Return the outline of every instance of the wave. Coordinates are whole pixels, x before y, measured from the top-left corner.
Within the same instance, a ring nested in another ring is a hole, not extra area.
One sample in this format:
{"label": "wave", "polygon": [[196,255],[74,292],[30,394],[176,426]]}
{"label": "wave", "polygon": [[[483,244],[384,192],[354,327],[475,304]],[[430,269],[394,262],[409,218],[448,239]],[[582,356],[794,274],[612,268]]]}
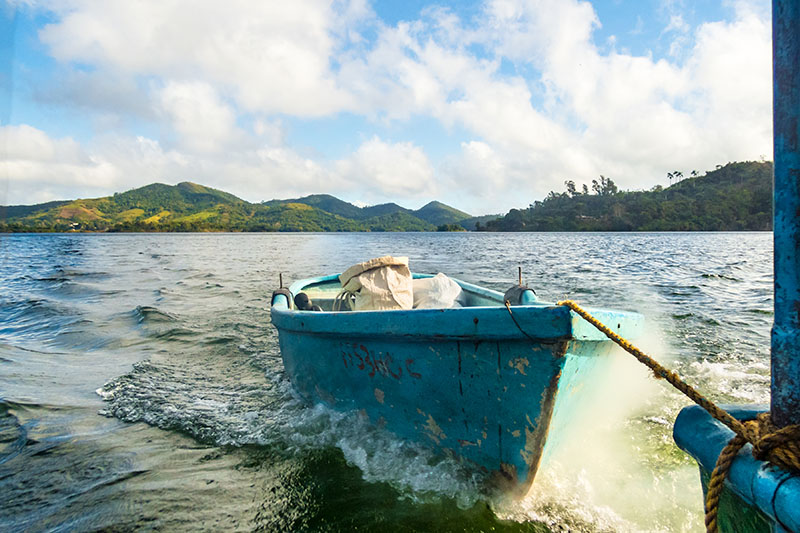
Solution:
{"label": "wave", "polygon": [[27,435],[27,431],[24,426],[19,423],[19,419],[9,412],[8,406],[4,403],[0,403],[0,466],[18,455],[24,448],[28,440]]}
{"label": "wave", "polygon": [[28,412],[43,409],[55,411],[60,407],[32,402],[17,402],[4,399],[0,399],[0,465],[9,461],[17,456],[28,446],[40,444],[29,437],[27,425],[21,423],[19,417],[13,412]]}
{"label": "wave", "polygon": [[182,327],[176,327],[174,328],[170,328],[166,330],[162,330],[152,334],[151,337],[155,339],[182,342],[195,344],[200,333],[194,330]]}
{"label": "wave", "polygon": [[744,312],[746,313],[762,315],[768,316],[772,316],[774,315],[774,311],[765,309],[745,309]]}
{"label": "wave", "polygon": [[41,282],[56,283],[64,283],[72,281],[70,278],[62,276],[45,276],[47,277],[27,278],[36,281]]}
{"label": "wave", "polygon": [[60,326],[74,321],[75,317],[70,308],[56,301],[42,298],[29,298],[29,299],[6,301],[0,301],[0,318],[2,322],[0,329],[4,329],[17,326],[29,327],[37,330],[54,326]]}
{"label": "wave", "polygon": [[155,323],[176,322],[180,319],[174,315],[164,311],[162,311],[155,307],[147,306],[138,306],[133,310],[131,311],[131,315],[139,323]]}
{"label": "wave", "polygon": [[203,343],[207,345],[230,344],[238,342],[239,340],[238,338],[231,336],[213,336],[209,338],[204,340],[203,339]]}
{"label": "wave", "polygon": [[671,315],[673,319],[681,321],[689,320],[690,319],[694,319],[706,325],[713,326],[720,326],[721,324],[719,321],[713,318],[704,316],[689,312],[690,313],[683,313],[675,314]]}
{"label": "wave", "polygon": [[54,352],[52,348],[87,351],[95,350],[108,346],[114,339],[113,335],[100,335],[99,322],[76,309],[68,303],[52,299],[35,298],[13,302],[0,302],[0,339],[5,344],[38,353],[52,355],[61,352]]}
{"label": "wave", "polygon": [[707,279],[719,279],[728,281],[741,282],[742,280],[738,278],[731,276],[722,274],[704,273],[700,277]]}

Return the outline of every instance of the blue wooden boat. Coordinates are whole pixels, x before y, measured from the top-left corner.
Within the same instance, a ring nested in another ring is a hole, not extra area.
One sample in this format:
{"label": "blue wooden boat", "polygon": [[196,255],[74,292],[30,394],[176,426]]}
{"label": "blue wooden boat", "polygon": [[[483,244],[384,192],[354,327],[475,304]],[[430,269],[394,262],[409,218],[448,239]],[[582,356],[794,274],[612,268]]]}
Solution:
{"label": "blue wooden boat", "polygon": [[[358,410],[400,437],[451,452],[487,472],[490,485],[505,494],[524,495],[533,480],[538,468],[559,442],[559,438],[570,421],[572,411],[580,404],[582,385],[608,361],[612,342],[567,308],[537,301],[531,290],[523,291],[521,305],[512,307],[513,317],[504,305],[504,294],[457,280],[462,289],[462,308],[374,311],[333,311],[336,296],[341,289],[337,275],[301,280],[272,296],[271,321],[278,331],[284,366],[297,392],[309,402],[320,402],[338,410]],[[595,309],[593,313],[624,337],[637,337],[644,319],[639,314]],[[322,311],[300,311],[293,308],[291,298],[303,291]]]}
{"label": "blue wooden boat", "polygon": [[[726,409],[739,420],[752,420],[760,413],[769,411],[773,423],[778,427],[800,425],[800,283],[800,159],[800,31],[800,3],[795,0],[773,0],[773,6],[774,146],[774,321],[771,343],[771,406],[747,406],[731,407]],[[722,492],[717,520],[719,531],[724,533],[741,532],[800,532],[800,476],[754,458],[751,453],[752,447],[748,444],[738,454],[731,467]],[[724,447],[733,436],[733,432],[698,407],[691,407],[683,410],[675,422],[674,437],[677,444],[695,458],[699,464],[703,491],[707,492],[709,478]]]}

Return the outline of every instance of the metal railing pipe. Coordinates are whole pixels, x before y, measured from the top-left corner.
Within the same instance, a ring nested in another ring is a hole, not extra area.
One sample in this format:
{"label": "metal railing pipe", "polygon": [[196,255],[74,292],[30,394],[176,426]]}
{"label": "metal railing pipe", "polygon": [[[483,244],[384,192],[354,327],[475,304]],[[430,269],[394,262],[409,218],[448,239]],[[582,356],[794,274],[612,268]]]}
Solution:
{"label": "metal railing pipe", "polygon": [[774,147],[774,297],[774,321],[771,338],[771,418],[779,426],[800,424],[800,270],[798,263],[800,256],[800,0],[773,0],[773,74],[774,88],[773,97]]}

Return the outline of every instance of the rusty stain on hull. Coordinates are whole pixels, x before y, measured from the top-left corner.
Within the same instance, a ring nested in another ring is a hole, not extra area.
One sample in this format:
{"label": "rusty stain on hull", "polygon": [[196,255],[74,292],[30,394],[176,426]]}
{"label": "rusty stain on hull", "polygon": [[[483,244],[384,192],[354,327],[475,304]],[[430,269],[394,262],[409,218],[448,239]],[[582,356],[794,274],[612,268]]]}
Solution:
{"label": "rusty stain on hull", "polygon": [[[542,392],[540,414],[534,424],[528,419],[529,426],[525,428],[526,441],[524,449],[519,451],[529,468],[527,477],[523,484],[525,490],[529,489],[538,470],[548,435],[550,423],[555,406],[561,372],[557,372],[552,378],[547,388]],[[556,349],[554,355],[560,358],[566,357],[568,342],[563,340]]]}

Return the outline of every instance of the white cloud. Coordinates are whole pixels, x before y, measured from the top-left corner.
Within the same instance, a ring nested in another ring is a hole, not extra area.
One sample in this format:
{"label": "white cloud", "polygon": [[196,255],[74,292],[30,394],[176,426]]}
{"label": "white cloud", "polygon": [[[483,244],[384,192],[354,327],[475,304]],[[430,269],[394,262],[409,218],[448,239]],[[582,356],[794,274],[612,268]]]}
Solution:
{"label": "white cloud", "polygon": [[668,24],[662,32],[662,35],[667,34],[672,34],[673,38],[669,48],[669,55],[674,58],[678,58],[689,41],[688,34],[690,27],[681,14],[673,14]]}
{"label": "white cloud", "polygon": [[338,88],[330,69],[330,59],[334,51],[333,31],[339,26],[353,23],[352,18],[369,15],[360,1],[349,10],[346,5],[340,18],[329,3],[318,0],[299,0],[291,2],[254,2],[235,0],[222,3],[209,0],[188,3],[178,0],[144,2],[75,0],[68,5],[53,4],[52,8],[61,18],[41,30],[40,37],[56,59],[96,65],[133,75],[162,77],[180,80],[201,80],[223,88],[246,110],[287,113],[299,116],[319,116],[348,106],[348,95]]}
{"label": "white cloud", "polygon": [[95,147],[99,153],[110,154],[109,160],[121,174],[136,174],[142,177],[133,186],[139,186],[156,181],[173,184],[183,181],[192,181],[226,191],[252,202],[305,195],[309,190],[318,191],[338,185],[338,178],[330,170],[284,146],[244,146],[211,155],[173,149],[166,149],[152,139],[107,138],[102,145]]}
{"label": "white cloud", "polygon": [[19,161],[42,160],[49,161],[60,160],[72,162],[85,161],[86,157],[82,152],[78,143],[69,138],[53,140],[45,132],[26,125],[2,127],[2,139],[1,143],[4,147],[4,161]]}
{"label": "white cloud", "polygon": [[723,164],[729,160],[756,159],[761,154],[771,154],[772,112],[771,24],[769,19],[759,16],[758,11],[740,4],[735,21],[704,24],[698,29],[696,43],[687,70],[696,87],[696,97],[690,100],[689,109],[698,130],[698,135],[703,137],[702,143],[709,169],[714,162]]}
{"label": "white cloud", "polygon": [[382,200],[388,197],[411,198],[429,198],[438,192],[434,179],[434,170],[428,158],[421,148],[406,142],[391,144],[374,137],[364,143],[347,159],[339,161],[336,165],[336,171],[339,176],[350,184],[350,188],[364,201],[375,200]]}
{"label": "white cloud", "polygon": [[667,26],[662,33],[677,32],[675,33],[683,34],[687,33],[690,29],[689,25],[686,22],[681,14],[674,14],[670,16],[670,20]]}
{"label": "white cloud", "polygon": [[497,44],[496,53],[515,61],[530,62],[543,67],[548,65],[552,68],[559,65],[569,69],[583,60],[587,51],[586,44],[590,42],[592,30],[600,24],[590,3],[571,0],[555,2],[544,0],[489,0],[486,5],[487,22],[486,29],[488,36]]}
{"label": "white cloud", "polygon": [[[474,191],[487,211],[500,211],[538,199],[570,178],[585,183],[603,173],[624,188],[650,188],[668,170],[702,170],[727,161],[754,158],[771,150],[770,20],[763,0],[735,1],[730,19],[689,27],[681,2],[668,3],[666,34],[677,45],[667,60],[597,48],[592,37],[601,22],[589,2],[574,0],[487,0],[479,17],[465,22],[447,8],[425,8],[419,20],[388,26],[379,21],[365,0],[334,2],[303,0],[288,3],[216,2],[100,2],[73,0],[67,4],[54,4],[55,21],[41,29],[40,36],[58,62],[91,66],[91,74],[73,72],[64,90],[44,93],[107,114],[119,109],[155,126],[154,140],[121,130],[101,135],[81,146],[70,139],[51,139],[42,131],[26,132],[13,147],[18,152],[53,156],[14,159],[34,166],[61,163],[71,167],[52,182],[91,180],[124,188],[154,177],[172,183],[186,178],[227,189],[253,200],[321,192],[363,194],[366,202],[457,197],[456,191]],[[364,116],[383,126],[422,118],[438,120],[447,130],[465,132],[460,150],[432,163],[417,138],[388,143],[368,130],[341,133],[366,140],[352,152],[333,156],[334,162],[302,155],[291,145],[286,122],[324,117],[330,121],[343,112]],[[12,181],[26,174],[45,184],[47,172],[19,166]],[[109,118],[108,127],[123,127]],[[79,178],[81,168],[92,178]]]}
{"label": "white cloud", "polygon": [[245,135],[235,126],[236,114],[233,108],[222,101],[212,86],[201,82],[170,82],[158,92],[158,98],[162,113],[167,116],[178,136],[178,144],[194,152],[213,154],[219,152],[234,143],[243,141]]}
{"label": "white cloud", "polygon": [[462,187],[465,197],[475,196],[482,199],[494,194],[498,188],[502,190],[508,187],[508,172],[504,159],[496,153],[494,149],[485,142],[477,141],[461,143],[461,152],[458,157],[454,157],[445,163],[444,171],[450,178],[454,186]]}
{"label": "white cloud", "polygon": [[69,137],[52,139],[45,132],[26,125],[0,127],[0,146],[3,146],[3,156],[0,160],[0,176],[4,177],[7,184],[8,200],[0,203],[33,203],[60,198],[74,197],[75,190],[87,193],[107,190],[114,184],[116,176],[115,169],[103,160],[99,160],[86,153],[78,143]]}
{"label": "white cloud", "polygon": [[271,121],[263,119],[256,119],[253,124],[252,128],[255,135],[269,145],[282,145],[286,140],[286,133],[282,124],[279,120],[275,121]]}
{"label": "white cloud", "polygon": [[[565,178],[589,181],[602,173],[627,188],[647,187],[668,168],[704,169],[731,159],[755,158],[760,153],[768,153],[770,142],[770,92],[769,21],[742,1],[732,22],[706,25],[698,29],[696,43],[684,65],[614,51],[603,56],[592,42],[592,30],[599,23],[589,3],[573,1],[558,2],[499,0],[488,3],[490,37],[500,54],[538,69],[547,89],[542,106],[530,108],[524,97],[511,98],[509,92],[491,88],[497,104],[471,108],[471,132],[498,142],[500,138],[489,133],[491,129],[513,131],[519,142],[516,149],[503,152],[506,162],[523,159],[522,154],[542,155],[528,160],[528,168],[540,183],[528,189],[542,194],[543,187],[560,189]],[[528,126],[539,122],[550,130],[540,126],[529,129],[549,132],[538,137],[521,135],[527,128],[514,123],[515,116]],[[511,101],[517,113],[499,114],[495,106]],[[672,29],[689,32],[683,18],[673,16]],[[508,85],[509,78],[495,81]],[[533,86],[527,80],[522,88]]]}

